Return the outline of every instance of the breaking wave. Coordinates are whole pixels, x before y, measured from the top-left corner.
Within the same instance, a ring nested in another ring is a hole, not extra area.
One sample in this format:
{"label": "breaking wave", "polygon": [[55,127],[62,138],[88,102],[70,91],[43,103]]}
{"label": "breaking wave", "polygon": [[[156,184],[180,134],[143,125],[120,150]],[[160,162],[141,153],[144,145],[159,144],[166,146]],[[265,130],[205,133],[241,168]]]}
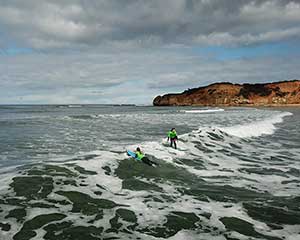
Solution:
{"label": "breaking wave", "polygon": [[277,115],[270,117],[270,118],[259,121],[257,121],[243,125],[237,125],[229,127],[227,127],[219,128],[223,131],[231,135],[244,138],[251,137],[258,137],[264,134],[273,134],[276,129],[276,128],[275,124],[280,123],[282,122],[284,117],[293,115],[289,112],[284,112]]}
{"label": "breaking wave", "polygon": [[[180,135],[177,149],[170,148],[167,140],[153,141],[146,141],[137,145],[117,146],[109,150],[98,150],[87,152],[61,163],[32,164],[18,169],[18,173],[4,176],[1,181],[0,215],[3,219],[1,227],[7,229],[7,232],[0,231],[0,239],[20,239],[28,233],[33,239],[60,240],[78,239],[80,233],[87,239],[172,239],[213,239],[217,240],[234,239],[295,239],[299,238],[300,214],[300,200],[295,196],[299,191],[299,167],[294,163],[299,154],[295,149],[285,153],[268,138],[264,139],[264,147],[255,139],[248,138],[274,133],[276,128],[275,124],[282,122],[284,118],[293,114],[285,112],[277,114],[269,118],[242,125],[237,125],[230,127],[205,127]],[[152,161],[159,163],[159,167],[153,168],[128,158],[125,153],[125,148],[134,150],[139,145]],[[94,118],[94,115],[78,115],[79,118]]]}
{"label": "breaking wave", "polygon": [[181,110],[182,112],[187,113],[207,113],[222,112],[226,110],[223,109],[197,109],[193,110]]}

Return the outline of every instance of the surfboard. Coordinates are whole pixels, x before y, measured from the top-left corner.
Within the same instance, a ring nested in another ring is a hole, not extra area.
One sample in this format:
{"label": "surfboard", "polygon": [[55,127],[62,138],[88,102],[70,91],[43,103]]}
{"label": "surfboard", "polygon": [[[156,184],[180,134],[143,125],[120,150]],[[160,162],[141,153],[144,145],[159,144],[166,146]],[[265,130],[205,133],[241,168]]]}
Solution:
{"label": "surfboard", "polygon": [[171,149],[177,151],[175,150],[182,151],[187,151],[187,149],[183,148],[177,146],[177,149],[176,149],[172,147],[171,147],[169,142],[162,142],[162,144],[164,147],[171,148]]}
{"label": "surfboard", "polygon": [[137,155],[133,152],[129,150],[126,150],[128,156],[130,156],[135,159],[138,160],[140,160],[135,156]]}

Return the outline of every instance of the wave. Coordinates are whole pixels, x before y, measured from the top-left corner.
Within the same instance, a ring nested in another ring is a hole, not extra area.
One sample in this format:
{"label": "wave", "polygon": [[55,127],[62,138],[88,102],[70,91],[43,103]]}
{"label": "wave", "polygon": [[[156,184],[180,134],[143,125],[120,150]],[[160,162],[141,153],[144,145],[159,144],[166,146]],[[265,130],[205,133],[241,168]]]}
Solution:
{"label": "wave", "polygon": [[80,108],[84,106],[75,104],[73,105],[69,105],[66,107],[71,108]]}
{"label": "wave", "polygon": [[91,114],[89,115],[78,115],[64,116],[63,119],[68,120],[88,120],[93,119],[97,119],[102,115]]}
{"label": "wave", "polygon": [[[223,129],[215,126],[195,130],[179,136],[178,149],[170,148],[166,142],[157,141],[140,143],[147,156],[161,165],[154,169],[129,159],[125,152],[124,147],[120,146],[110,149],[92,151],[73,158],[67,163],[47,165],[42,164],[27,166],[23,170],[19,169],[19,176],[9,175],[1,180],[1,191],[4,197],[16,195],[14,191],[19,185],[30,184],[33,180],[41,179],[40,187],[53,186],[48,196],[35,202],[36,206],[26,198],[20,199],[26,208],[26,224],[30,223],[29,217],[36,220],[38,216],[45,217],[50,211],[62,213],[66,216],[64,220],[47,226],[58,226],[34,229],[38,236],[45,234],[59,238],[66,234],[75,235],[77,230],[81,229],[91,236],[109,238],[131,239],[135,238],[146,239],[225,239],[223,222],[229,219],[235,224],[251,225],[253,229],[259,229],[260,236],[278,236],[277,239],[283,239],[294,233],[290,226],[293,221],[288,222],[284,219],[280,232],[265,226],[266,219],[258,213],[253,217],[249,212],[267,211],[270,209],[275,213],[270,216],[282,213],[289,216],[296,212],[291,207],[298,198],[292,199],[284,210],[280,207],[285,198],[273,197],[265,192],[276,193],[281,192],[282,196],[290,196],[292,191],[298,192],[297,182],[288,185],[280,184],[281,181],[297,181],[297,171],[288,172],[290,165],[275,165],[270,168],[269,164],[282,154],[273,149],[257,148],[256,141],[248,141],[231,133],[229,128]],[[258,135],[266,132],[264,127],[269,129],[275,124],[283,121],[283,117],[293,115],[289,113],[280,113],[267,119],[243,125],[235,125],[230,128],[249,132],[256,130]],[[20,228],[20,235],[25,231],[21,221],[17,222],[8,217],[7,222],[14,226],[10,234],[14,233]],[[7,216],[12,207],[3,205],[1,216]],[[112,205],[112,210],[100,209],[101,204]],[[236,239],[249,239],[245,236],[237,235]],[[207,235],[203,236],[202,229],[208,229]],[[8,205],[10,198],[1,200]],[[43,175],[43,177],[29,175],[34,173]],[[137,145],[126,146],[133,150]],[[84,118],[91,115],[76,115]],[[180,227],[183,221],[189,223]],[[42,196],[38,192],[31,195]],[[43,204],[49,208],[39,208]],[[113,235],[111,229],[115,230],[117,234]],[[103,230],[98,231],[99,224]],[[13,238],[9,234],[6,239]],[[284,158],[285,164],[289,160]]]}
{"label": "wave", "polygon": [[[264,120],[256,121],[242,125],[235,125],[228,127],[220,127],[216,126],[206,127],[202,127],[196,130],[183,134],[179,135],[178,150],[169,147],[169,143],[164,138],[159,141],[149,141],[138,144],[143,148],[145,149],[158,158],[164,159],[168,162],[172,162],[171,158],[185,156],[191,154],[203,157],[203,154],[207,155],[216,151],[223,149],[234,148],[239,149],[243,148],[245,142],[244,138],[254,137],[258,137],[262,135],[271,134],[275,132],[276,128],[275,124],[282,122],[284,117],[294,115],[289,112],[282,112]],[[135,149],[138,145],[137,144],[128,146],[128,149]]]}
{"label": "wave", "polygon": [[119,114],[83,114],[81,115],[73,115],[63,116],[62,118],[65,120],[89,120],[103,118],[109,119],[110,118],[119,118],[125,115]]}
{"label": "wave", "polygon": [[[272,134],[275,132],[276,128],[275,124],[282,122],[284,117],[294,115],[289,112],[282,112],[264,120],[256,121],[242,125],[236,125],[229,127],[217,127],[219,126],[203,127],[198,129],[181,135],[179,135],[178,148],[177,150],[169,147],[169,143],[164,138],[159,141],[143,142],[143,143],[127,146],[130,149],[135,149],[138,145],[154,156],[159,159],[162,159],[167,162],[173,163],[173,159],[178,157],[193,158],[197,156],[210,162],[210,157],[214,158],[216,153],[218,155],[223,152],[226,153],[232,148],[238,151],[235,154],[239,155],[239,150],[248,146],[248,142],[247,138],[253,137],[257,137],[268,134]],[[220,164],[218,165],[223,165],[222,159]],[[245,141],[247,142],[245,147]]]}
{"label": "wave", "polygon": [[194,110],[183,110],[180,112],[189,113],[209,113],[218,112],[222,112],[226,110],[222,109],[196,109]]}
{"label": "wave", "polygon": [[242,125],[235,125],[235,126],[219,128],[221,130],[231,135],[243,138],[254,137],[258,137],[265,134],[265,135],[272,134],[273,134],[276,129],[276,128],[275,124],[283,122],[284,117],[293,115],[292,113],[288,112],[284,112],[279,114],[263,120],[250,123]]}
{"label": "wave", "polygon": [[72,104],[68,105],[62,104],[64,105],[55,105],[56,108],[81,108],[85,106],[78,104]]}
{"label": "wave", "polygon": [[[279,185],[273,181],[276,177],[278,181],[294,178],[290,168],[285,165],[280,165],[283,157],[286,165],[289,160],[284,153],[283,154],[277,144],[273,144],[271,137],[264,140],[268,146],[264,147],[254,139],[250,140],[246,138],[260,136],[264,134],[272,134],[276,129],[274,124],[282,122],[284,117],[293,115],[288,112],[282,112],[262,121],[256,121],[246,125],[237,125],[226,128],[220,128],[216,126],[210,127],[205,127],[180,135],[177,145],[177,149],[170,148],[170,143],[163,139],[159,141],[149,141],[138,144],[127,146],[127,149],[133,150],[138,146],[153,158],[154,161],[158,161],[159,163],[170,164],[178,168],[184,169],[188,172],[209,182],[214,182],[217,184],[228,184],[235,187],[247,188],[249,186],[275,194],[284,195],[289,193],[291,189],[286,189],[285,185]],[[272,173],[267,176],[263,169]],[[274,166],[270,167],[270,163],[274,163]],[[240,182],[242,177],[244,182]],[[299,153],[295,152],[296,156]]]}

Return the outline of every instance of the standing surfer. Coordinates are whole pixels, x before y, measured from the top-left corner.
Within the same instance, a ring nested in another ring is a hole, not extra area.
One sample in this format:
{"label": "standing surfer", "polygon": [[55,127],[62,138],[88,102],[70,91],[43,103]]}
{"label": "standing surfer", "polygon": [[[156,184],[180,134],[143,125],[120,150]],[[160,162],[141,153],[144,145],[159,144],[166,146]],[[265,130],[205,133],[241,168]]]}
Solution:
{"label": "standing surfer", "polygon": [[178,140],[177,133],[175,129],[176,128],[172,128],[168,133],[168,142],[170,139],[170,145],[172,148],[174,144],[174,148],[177,149],[177,146],[176,141]]}

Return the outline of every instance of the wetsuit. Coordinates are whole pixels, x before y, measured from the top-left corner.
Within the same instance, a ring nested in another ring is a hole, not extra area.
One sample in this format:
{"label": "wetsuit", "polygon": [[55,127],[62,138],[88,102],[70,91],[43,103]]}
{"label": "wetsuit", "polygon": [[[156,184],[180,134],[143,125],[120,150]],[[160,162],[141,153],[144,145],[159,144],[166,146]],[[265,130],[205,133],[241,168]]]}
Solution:
{"label": "wetsuit", "polygon": [[174,148],[177,149],[177,147],[176,143],[177,139],[178,139],[177,134],[175,130],[171,131],[169,131],[168,134],[168,139],[170,139],[170,146],[172,147],[174,143]]}
{"label": "wetsuit", "polygon": [[142,161],[144,163],[150,166],[157,165],[158,165],[158,164],[152,161],[146,157],[145,156],[142,152],[137,151],[135,152],[136,156],[137,159]]}

